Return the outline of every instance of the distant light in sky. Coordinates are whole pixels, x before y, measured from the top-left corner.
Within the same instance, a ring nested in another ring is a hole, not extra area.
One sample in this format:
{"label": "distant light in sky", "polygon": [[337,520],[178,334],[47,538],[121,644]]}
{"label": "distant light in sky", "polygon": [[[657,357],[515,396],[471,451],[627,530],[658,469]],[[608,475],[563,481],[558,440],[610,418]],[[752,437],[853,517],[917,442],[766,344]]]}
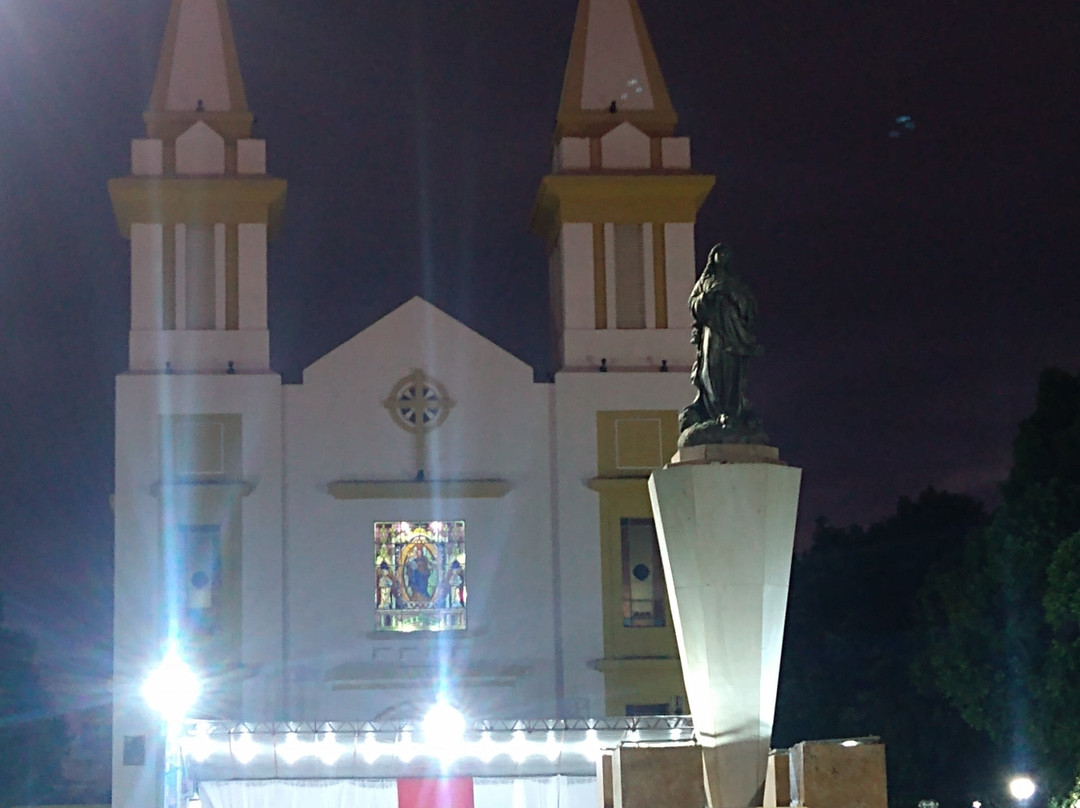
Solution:
{"label": "distant light in sky", "polygon": [[895,118],[894,127],[889,132],[889,137],[895,139],[900,137],[907,132],[913,131],[916,127],[915,123],[911,116],[907,115],[901,115]]}

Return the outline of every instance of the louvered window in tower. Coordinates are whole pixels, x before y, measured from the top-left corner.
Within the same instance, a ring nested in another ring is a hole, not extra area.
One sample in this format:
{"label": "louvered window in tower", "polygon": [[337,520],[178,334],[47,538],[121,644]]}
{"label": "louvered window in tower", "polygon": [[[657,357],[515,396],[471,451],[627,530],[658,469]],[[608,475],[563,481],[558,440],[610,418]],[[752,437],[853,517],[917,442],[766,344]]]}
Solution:
{"label": "louvered window in tower", "polygon": [[646,325],[645,304],[645,281],[642,226],[638,224],[615,224],[614,229],[615,299],[616,329],[644,329]]}
{"label": "louvered window in tower", "polygon": [[216,288],[214,228],[210,227],[189,225],[186,229],[185,250],[185,291],[186,329],[191,330],[213,330],[216,326]]}

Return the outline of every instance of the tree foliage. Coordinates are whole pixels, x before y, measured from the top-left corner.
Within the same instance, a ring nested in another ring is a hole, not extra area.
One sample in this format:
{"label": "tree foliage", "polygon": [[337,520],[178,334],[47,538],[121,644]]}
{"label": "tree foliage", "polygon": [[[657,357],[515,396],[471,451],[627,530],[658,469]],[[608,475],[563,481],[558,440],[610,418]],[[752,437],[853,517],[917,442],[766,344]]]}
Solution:
{"label": "tree foliage", "polygon": [[1014,465],[1002,489],[1003,502],[988,526],[972,535],[956,563],[938,569],[930,578],[920,601],[931,632],[918,666],[919,674],[958,708],[966,721],[1009,750],[1012,766],[1032,770],[1039,778],[1045,796],[1064,795],[1074,783],[1080,758],[1080,377],[1053,368],[1041,374],[1035,412],[1022,423],[1014,444]]}
{"label": "tree foliage", "polygon": [[3,627],[0,608],[0,807],[49,803],[59,791],[61,780],[60,764],[67,750],[67,739],[63,720],[50,716],[36,661],[34,642],[23,632]]}
{"label": "tree foliage", "polygon": [[914,807],[920,799],[934,799],[945,805],[971,805],[969,793],[979,760],[986,755],[987,739],[963,723],[957,711],[939,696],[918,690],[909,669],[925,643],[925,626],[917,619],[916,598],[931,569],[960,557],[966,535],[988,520],[982,506],[972,498],[928,489],[916,499],[901,499],[894,515],[865,529],[857,526],[842,529],[819,520],[811,550],[794,561],[774,743],[784,746],[806,739],[879,735],[887,745],[888,781],[891,805]]}

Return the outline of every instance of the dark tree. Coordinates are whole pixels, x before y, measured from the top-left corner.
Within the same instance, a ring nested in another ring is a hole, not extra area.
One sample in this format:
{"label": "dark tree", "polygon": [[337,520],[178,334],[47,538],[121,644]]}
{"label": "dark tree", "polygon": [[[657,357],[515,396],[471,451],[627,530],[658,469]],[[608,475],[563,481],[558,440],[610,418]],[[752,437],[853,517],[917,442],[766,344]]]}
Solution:
{"label": "dark tree", "polygon": [[774,744],[781,747],[809,739],[879,735],[887,745],[889,804],[914,808],[920,799],[932,799],[952,808],[970,807],[972,783],[986,759],[988,740],[965,724],[943,697],[920,690],[911,673],[912,660],[923,650],[927,635],[915,608],[917,596],[931,569],[960,555],[966,535],[987,522],[981,503],[971,498],[927,489],[916,499],[901,498],[895,515],[866,529],[856,526],[841,529],[819,520],[811,551],[795,559],[792,574]]}
{"label": "dark tree", "polygon": [[25,633],[3,627],[2,605],[0,601],[0,803],[1,807],[43,804],[48,803],[61,793],[62,780],[60,766],[68,747],[65,727],[62,720],[50,714],[45,693],[40,681],[34,643]]}
{"label": "dark tree", "polygon": [[929,646],[918,668],[961,713],[970,726],[985,731],[1008,750],[1012,767],[1031,770],[1038,777],[1044,798],[1064,795],[1075,782],[1080,756],[1080,377],[1052,368],[1041,374],[1035,412],[1021,424],[1014,445],[1014,465],[1002,488],[1003,502],[989,526],[971,537],[960,560],[932,575],[923,599],[926,616],[935,626]]}

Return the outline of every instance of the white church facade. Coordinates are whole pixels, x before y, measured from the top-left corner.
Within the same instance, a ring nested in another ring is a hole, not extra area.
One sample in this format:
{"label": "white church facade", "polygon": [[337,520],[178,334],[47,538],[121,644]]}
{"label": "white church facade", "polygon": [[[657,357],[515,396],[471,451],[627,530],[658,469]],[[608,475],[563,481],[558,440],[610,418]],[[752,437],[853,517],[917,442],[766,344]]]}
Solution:
{"label": "white church facade", "polygon": [[[117,221],[131,245],[131,322],[128,370],[117,378],[116,414],[113,804],[121,808],[157,805],[160,783],[159,723],[138,694],[147,671],[173,644],[205,682],[194,718],[268,726],[345,721],[356,727],[415,720],[439,699],[449,700],[472,721],[517,721],[575,732],[613,717],[685,714],[685,695],[645,481],[675,450],[678,409],[688,402],[691,352],[686,301],[695,277],[694,219],[714,180],[692,171],[688,139],[675,136],[676,118],[636,0],[580,0],[555,133],[552,170],[540,183],[531,228],[548,243],[557,369],[552,382],[537,383],[531,367],[419,297],[408,301],[304,370],[302,384],[285,384],[270,367],[267,315],[267,242],[282,226],[286,182],[267,173],[267,145],[254,138],[225,0],[173,0],[143,137],[132,141],[132,174],[109,183]],[[340,777],[356,774],[341,760]],[[285,776],[276,767],[261,779]]]}

